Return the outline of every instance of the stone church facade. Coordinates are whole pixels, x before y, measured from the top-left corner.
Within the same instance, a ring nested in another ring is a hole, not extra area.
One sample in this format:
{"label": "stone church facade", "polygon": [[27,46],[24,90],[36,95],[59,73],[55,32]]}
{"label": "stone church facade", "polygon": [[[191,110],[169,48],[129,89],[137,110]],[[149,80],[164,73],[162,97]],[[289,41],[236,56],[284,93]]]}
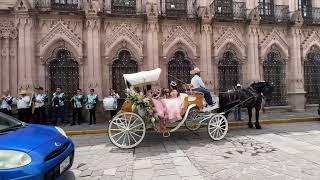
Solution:
{"label": "stone church facade", "polygon": [[163,71],[159,86],[166,87],[171,80],[191,81],[189,72],[195,65],[202,70],[201,75],[209,89],[216,93],[232,88],[238,83],[248,86],[255,81],[264,80],[273,84],[275,91],[271,100],[267,102],[266,109],[279,109],[291,111],[303,111],[313,109],[320,99],[320,3],[316,0],[177,0],[3,0],[0,4],[0,91],[8,89],[15,95],[21,89],[32,91],[35,86],[42,86],[50,93],[60,85],[70,98],[78,87],[87,91],[93,87],[101,99],[108,94],[110,87],[122,93],[124,86],[122,74],[161,67]]}

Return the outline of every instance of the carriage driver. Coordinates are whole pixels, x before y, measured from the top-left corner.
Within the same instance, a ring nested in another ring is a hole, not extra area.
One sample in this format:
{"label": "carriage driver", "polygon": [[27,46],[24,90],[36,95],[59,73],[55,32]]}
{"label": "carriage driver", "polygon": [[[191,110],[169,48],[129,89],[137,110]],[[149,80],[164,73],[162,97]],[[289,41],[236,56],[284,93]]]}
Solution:
{"label": "carriage driver", "polygon": [[201,72],[199,68],[197,67],[196,67],[189,73],[192,75],[194,75],[192,79],[191,78],[191,83],[193,87],[191,88],[195,91],[196,91],[200,92],[204,94],[204,97],[206,102],[209,106],[213,106],[212,96],[211,96],[210,92],[206,89],[205,85],[202,80],[200,76],[200,72]]}

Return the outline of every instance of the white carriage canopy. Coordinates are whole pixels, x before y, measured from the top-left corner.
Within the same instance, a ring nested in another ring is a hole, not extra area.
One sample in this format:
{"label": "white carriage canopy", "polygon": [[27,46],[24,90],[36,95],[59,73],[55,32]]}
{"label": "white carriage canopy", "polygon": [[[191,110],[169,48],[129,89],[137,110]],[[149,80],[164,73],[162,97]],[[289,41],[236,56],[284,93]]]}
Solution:
{"label": "white carriage canopy", "polygon": [[125,81],[130,83],[131,85],[136,87],[141,86],[139,87],[151,84],[155,84],[158,83],[159,77],[160,79],[161,69],[159,68],[156,69],[148,71],[142,71],[137,73],[127,74],[123,74],[124,79]]}

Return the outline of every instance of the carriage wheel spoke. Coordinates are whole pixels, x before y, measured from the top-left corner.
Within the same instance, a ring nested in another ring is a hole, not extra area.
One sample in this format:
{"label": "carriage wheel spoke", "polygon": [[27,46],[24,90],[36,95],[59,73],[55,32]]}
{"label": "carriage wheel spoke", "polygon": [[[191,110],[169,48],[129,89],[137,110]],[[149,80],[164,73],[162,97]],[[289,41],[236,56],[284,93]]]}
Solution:
{"label": "carriage wheel spoke", "polygon": [[133,129],[137,129],[135,128],[141,125],[143,125],[143,123],[141,123],[139,124],[134,126],[130,128],[130,130]]}
{"label": "carriage wheel spoke", "polygon": [[120,132],[119,132],[115,134],[112,135],[112,137],[114,137],[122,133],[125,133],[122,131]]}
{"label": "carriage wheel spoke", "polygon": [[125,133],[123,131],[123,134],[116,140],[117,144],[119,140],[123,137]]}
{"label": "carriage wheel spoke", "polygon": [[132,134],[133,133],[129,131],[129,134],[135,142],[136,144],[137,141]]}
{"label": "carriage wheel spoke", "polygon": [[132,134],[139,137],[140,138],[143,136],[136,134],[138,133],[132,132],[131,131]]}

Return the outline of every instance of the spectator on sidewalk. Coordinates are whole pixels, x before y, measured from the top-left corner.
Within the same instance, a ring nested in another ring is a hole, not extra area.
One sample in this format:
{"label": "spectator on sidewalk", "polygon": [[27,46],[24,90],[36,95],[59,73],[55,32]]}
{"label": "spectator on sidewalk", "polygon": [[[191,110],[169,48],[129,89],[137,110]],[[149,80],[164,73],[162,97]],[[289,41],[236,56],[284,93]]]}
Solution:
{"label": "spectator on sidewalk", "polygon": [[29,123],[30,121],[30,114],[31,116],[30,107],[30,100],[31,102],[30,96],[28,96],[26,91],[25,90],[21,90],[19,94],[19,96],[16,101],[17,101],[18,117],[18,119],[24,122]]}
{"label": "spectator on sidewalk", "polygon": [[94,89],[90,89],[90,93],[91,94],[87,95],[86,104],[87,108],[89,111],[89,115],[90,119],[89,121],[89,125],[96,124],[96,119],[95,112],[96,104],[98,100],[98,96],[95,94],[94,93],[95,90]]}
{"label": "spectator on sidewalk", "polygon": [[10,96],[10,94],[9,90],[5,90],[4,93],[4,94],[0,99],[0,112],[4,113],[11,116],[12,115],[11,106],[14,98]]}
{"label": "spectator on sidewalk", "polygon": [[117,93],[112,89],[110,89],[110,96],[112,96],[115,100],[116,106],[115,104],[115,109],[114,110],[110,110],[111,117],[114,117],[117,113],[117,108],[116,110],[117,106],[117,101],[120,97],[118,93]]}
{"label": "spectator on sidewalk", "polygon": [[77,120],[78,125],[80,125],[82,120],[82,109],[84,98],[81,91],[83,90],[79,89],[78,90],[76,95],[72,97],[71,101],[73,108],[73,120],[71,124],[72,125],[70,126],[75,125],[76,117],[78,115],[77,119],[78,121]]}
{"label": "spectator on sidewalk", "polygon": [[34,89],[36,90],[36,91],[32,100],[34,103],[34,113],[35,117],[34,117],[36,122],[41,124],[45,124],[47,123],[46,106],[47,101],[48,103],[48,98],[47,94],[43,92],[43,87],[38,87]]}

